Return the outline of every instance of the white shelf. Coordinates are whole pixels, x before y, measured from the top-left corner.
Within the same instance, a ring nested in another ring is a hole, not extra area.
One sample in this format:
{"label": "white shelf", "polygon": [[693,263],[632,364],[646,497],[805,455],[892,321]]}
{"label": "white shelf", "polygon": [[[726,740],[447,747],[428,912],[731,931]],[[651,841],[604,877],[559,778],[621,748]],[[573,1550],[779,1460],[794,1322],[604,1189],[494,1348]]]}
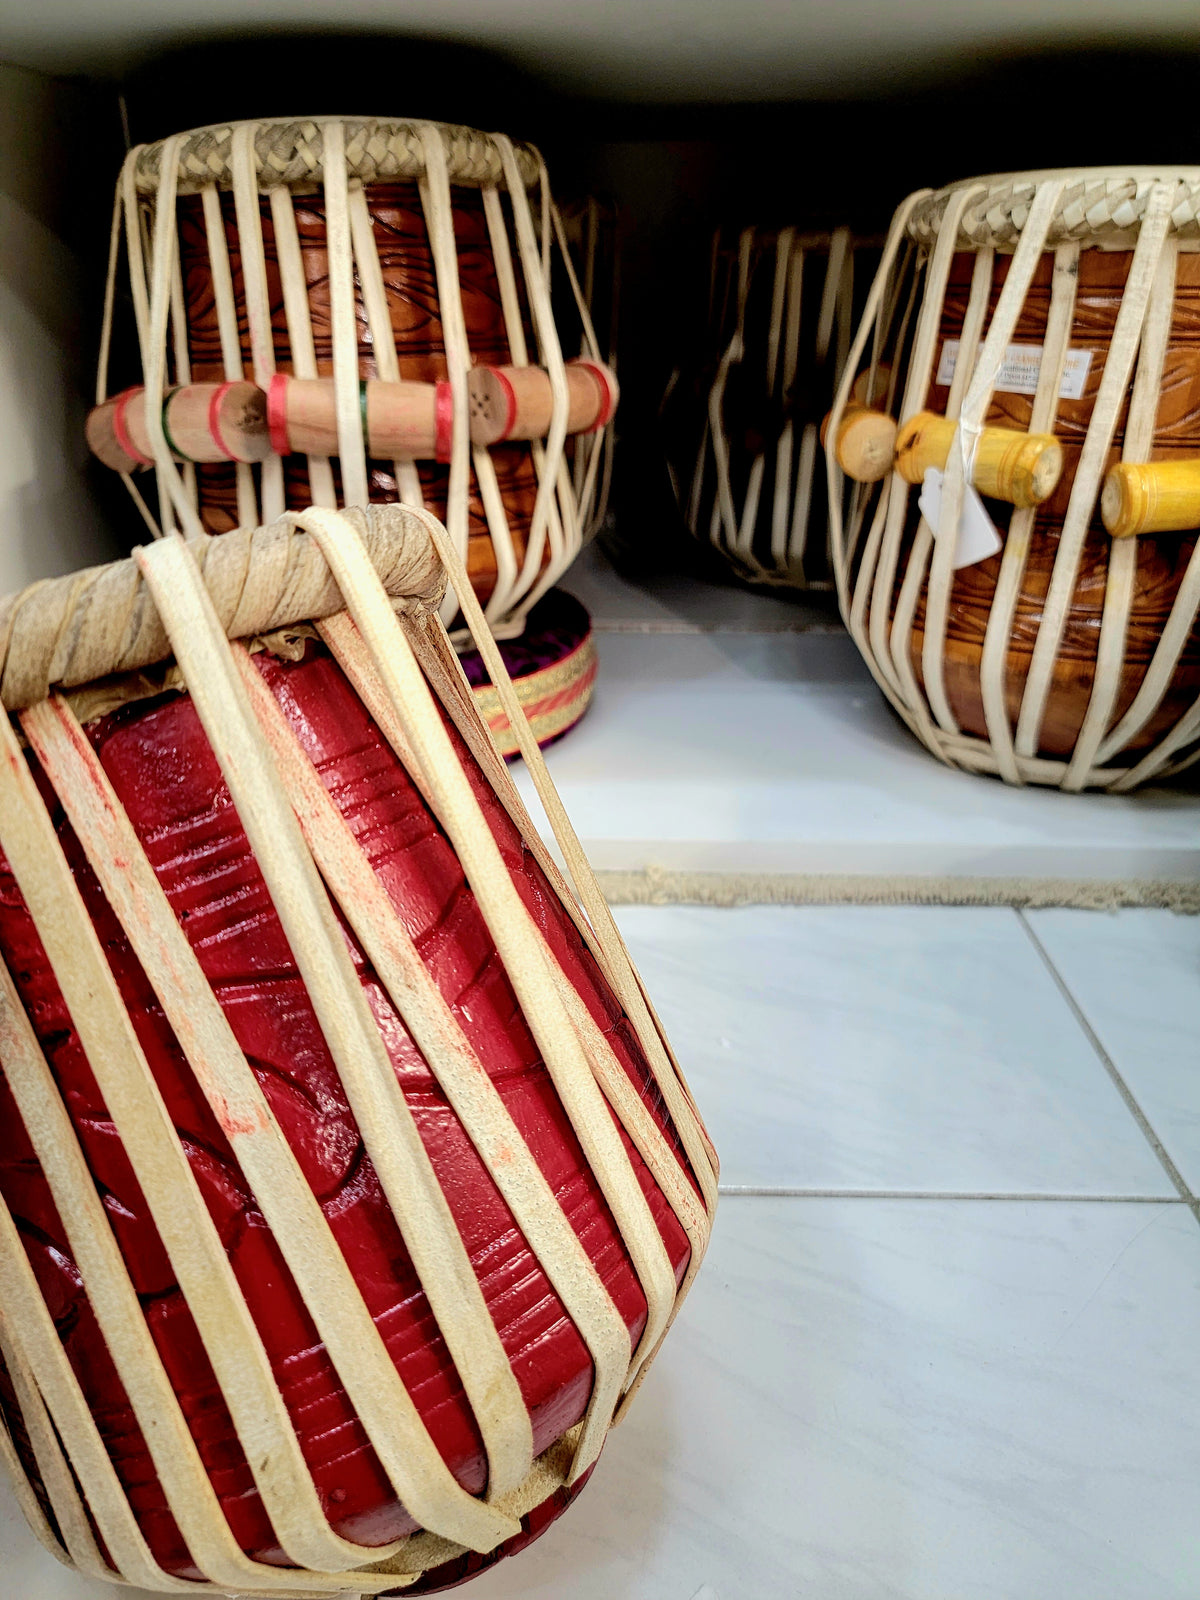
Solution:
{"label": "white shelf", "polygon": [[[1127,797],[1018,788],[944,768],[894,719],[845,633],[832,630],[828,610],[680,579],[642,586],[623,582],[594,547],[565,583],[593,609],[601,665],[595,701],[585,720],[548,754],[552,774],[594,866],[621,870],[654,865],[676,870],[1185,879],[1200,876],[1200,796],[1186,788],[1151,788]],[[533,788],[521,768],[516,776],[528,800]]]}

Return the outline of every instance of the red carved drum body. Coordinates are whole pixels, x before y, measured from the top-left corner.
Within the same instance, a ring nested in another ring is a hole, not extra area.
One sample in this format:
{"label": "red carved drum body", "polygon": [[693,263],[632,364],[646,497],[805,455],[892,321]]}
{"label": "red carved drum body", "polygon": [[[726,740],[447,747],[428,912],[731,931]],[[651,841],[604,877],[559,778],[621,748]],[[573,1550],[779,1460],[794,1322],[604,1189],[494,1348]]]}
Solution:
{"label": "red carved drum body", "polygon": [[[944,761],[1010,781],[1122,790],[1190,764],[1200,733],[1200,499],[1174,495],[1176,469],[1200,482],[1200,259],[1195,205],[1200,175],[1190,169],[1127,169],[1021,174],[975,180],[912,196],[898,212],[830,423],[837,446],[830,452],[832,538],[842,611],[880,685],[916,734]],[[853,417],[871,419],[871,411],[847,409],[852,387],[899,424],[894,473],[858,471],[844,450]],[[1028,448],[1048,466],[1036,493],[1004,484],[983,469]],[[989,548],[965,544],[963,507],[972,481],[985,496]],[[933,527],[913,492],[932,466],[941,498]],[[942,452],[912,464],[913,429],[941,429]],[[1136,491],[1138,516],[1117,511]],[[838,467],[861,481],[845,491]]]}
{"label": "red carved drum body", "polygon": [[[383,905],[368,926],[346,890],[333,887],[336,935],[349,949],[353,1003],[366,1005],[427,1157],[529,1421],[534,1469],[503,1541],[435,1542],[431,1558],[393,1569],[425,1593],[458,1581],[530,1540],[571,1501],[587,1474],[566,1475],[575,1430],[599,1391],[596,1335],[564,1286],[583,1271],[636,1351],[652,1320],[645,1236],[631,1244],[625,1207],[642,1208],[674,1295],[699,1263],[691,1214],[703,1212],[694,1127],[677,1128],[642,1022],[635,1026],[521,826],[473,704],[426,654],[444,765],[478,814],[469,839],[515,888],[514,914],[540,944],[590,1060],[610,1073],[585,1120],[528,999],[530,975],[504,947],[492,901],[474,890],[442,816],[448,791],[431,776],[415,721],[386,733],[350,682],[367,668],[342,635],[320,624],[264,632],[267,646],[241,658],[266,693],[261,736],[320,781],[316,799],[290,801],[330,886],[339,881],[311,831],[322,806]],[[186,691],[192,667],[120,679],[80,702],[79,769],[133,831],[104,868],[92,850],[44,723],[46,700],[24,717],[35,779],[60,848],[127,1013],[157,1096],[253,1326],[329,1530],[368,1562],[422,1529],[375,1446],[345,1361],[326,1337],[290,1231],[285,1239],[240,1141],[275,1129],[311,1193],[395,1371],[452,1480],[472,1498],[488,1493],[494,1446],[460,1347],[410,1243],[412,1223],[372,1157],[374,1146],[281,900],[279,869],[263,866],[247,831],[244,775],[223,765],[211,710]],[[11,800],[0,828],[0,956],[62,1105],[166,1376],[235,1546],[263,1570],[298,1565],[272,1518],[256,1453],[179,1260],[120,1113],[111,1106],[61,963],[49,957],[46,912],[33,891]],[[128,1385],[135,1370],[103,1325],[109,1304],[88,1287],[95,1258],[79,1251],[75,1208],[64,1209],[29,1113],[27,1080],[0,1081],[0,1191],[61,1349],[152,1563],[165,1575],[202,1581],[213,1576],[181,1525],[182,1512]],[[122,872],[142,852],[164,896],[162,942],[181,933],[263,1099],[249,1117],[196,1066],[195,1045],[104,871]],[[245,621],[258,570],[291,597],[288,564],[301,536],[277,528],[210,541],[205,580],[216,593],[216,554],[232,578],[230,603]],[[50,1529],[66,1526],[44,1439],[37,1449],[12,1370],[0,1389],[5,1422]],[[573,1278],[506,1177],[518,1142],[568,1226]],[[613,1121],[628,1174],[622,1199],[592,1146],[597,1117]],[[470,1070],[465,1083],[417,1038],[432,1007]],[[9,1369],[51,1359],[24,1325],[0,1326]],[[19,1021],[0,1004],[0,1066],[15,1073]],[[389,963],[398,941],[417,953],[417,976],[401,984]],[[384,1578],[346,1571],[341,1592],[386,1591]],[[104,1561],[118,1561],[97,1497],[93,1529]],[[499,1121],[490,1125],[473,1100],[485,1083]],[[346,541],[355,531],[341,518],[328,537]]]}
{"label": "red carved drum body", "polygon": [[[189,699],[171,696],[134,705],[89,725],[88,733],[367,1297],[374,1320],[457,1478],[474,1494],[486,1484],[486,1460],[447,1350],[429,1335],[429,1311],[341,1088],[263,881]],[[451,847],[334,662],[316,645],[297,663],[259,655],[263,676],[361,839],[371,841],[372,861],[521,1129],[536,1141],[540,1163],[622,1311],[636,1345],[645,1319],[645,1299],[527,1030],[513,1024],[515,999]],[[268,1348],[333,1526],[357,1543],[382,1544],[414,1531],[413,1519],[396,1503],[218,1124],[198,1093],[147,983],[65,822],[63,842],[208,1205]],[[195,1330],[7,865],[0,867],[0,946],[56,1073],[150,1322],[239,1544],[258,1559],[282,1560]],[[443,1180],[529,1406],[538,1454],[581,1419],[591,1386],[591,1358],[361,952],[356,963],[426,1144]],[[62,1336],[159,1562],[180,1575],[198,1577],[170,1517],[142,1439],[90,1311],[52,1202],[10,1100],[0,1121],[0,1189],[17,1219]],[[476,768],[471,774],[528,902],[635,1081],[662,1120],[638,1044],[578,936]],[[688,1259],[687,1240],[643,1167],[644,1182],[680,1277]]]}

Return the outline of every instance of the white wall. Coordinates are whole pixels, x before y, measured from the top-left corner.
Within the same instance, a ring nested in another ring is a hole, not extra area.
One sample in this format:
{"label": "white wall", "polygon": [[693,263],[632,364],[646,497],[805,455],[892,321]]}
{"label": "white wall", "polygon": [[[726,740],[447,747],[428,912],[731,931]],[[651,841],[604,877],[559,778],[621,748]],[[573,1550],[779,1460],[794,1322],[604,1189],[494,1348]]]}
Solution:
{"label": "white wall", "polygon": [[93,154],[84,147],[71,151],[62,131],[76,122],[77,90],[26,70],[0,65],[0,593],[7,593],[31,581],[110,558],[119,552],[92,499],[85,476],[88,455],[83,436],[85,397],[80,385],[93,356],[80,329],[85,296],[102,296],[103,283],[87,282],[80,262],[60,237],[61,217],[71,195],[70,157],[85,162]]}

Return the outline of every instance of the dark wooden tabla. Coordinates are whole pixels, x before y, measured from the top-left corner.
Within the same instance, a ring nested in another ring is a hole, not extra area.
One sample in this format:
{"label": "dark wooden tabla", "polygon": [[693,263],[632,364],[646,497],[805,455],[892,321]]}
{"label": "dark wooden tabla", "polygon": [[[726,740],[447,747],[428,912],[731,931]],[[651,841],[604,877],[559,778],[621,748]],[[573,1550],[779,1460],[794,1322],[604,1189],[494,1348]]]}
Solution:
{"label": "dark wooden tabla", "polygon": [[[118,197],[146,387],[153,394],[174,385],[251,379],[267,392],[283,376],[333,379],[339,402],[329,455],[273,455],[260,464],[218,461],[183,465],[157,460],[161,519],[217,534],[308,506],[397,501],[425,505],[446,523],[496,630],[519,634],[524,616],[579,553],[600,477],[577,466],[601,455],[601,435],[585,435],[571,444],[577,470],[563,473],[566,437],[471,445],[467,375],[474,366],[540,365],[553,375],[579,353],[598,361],[580,289],[568,270],[541,159],[533,149],[465,128],[406,121],[327,119],[239,124],[200,129],[131,152]],[[380,460],[370,447],[364,380],[415,381],[439,384],[436,459]]]}
{"label": "dark wooden tabla", "polygon": [[[437,382],[449,376],[434,266],[417,183],[372,183],[365,190],[373,237],[385,283],[401,378]],[[453,216],[464,317],[473,357],[480,363],[506,365],[511,358],[480,192],[463,188],[455,192]],[[220,380],[224,373],[210,258],[201,199],[195,194],[179,201],[179,232],[189,353],[194,381]],[[318,375],[333,375],[326,213],[321,193],[295,193],[292,200],[305,271]],[[529,443],[493,445],[491,456],[518,555],[523,556],[538,487]],[[205,464],[197,468],[201,516],[207,530],[220,534],[238,525],[235,465]],[[292,364],[269,197],[258,202],[269,287],[273,343],[277,370],[290,373]],[[496,582],[496,559],[475,473],[471,474],[469,572],[480,599],[489,599]],[[245,367],[253,366],[249,333],[243,310],[245,293],[233,196],[227,191],[219,197],[239,313],[240,344]],[[424,460],[416,464],[425,505],[445,521],[449,464]],[[298,510],[314,499],[305,457],[287,457],[285,473],[287,505]],[[359,289],[355,292],[359,374],[363,378],[381,377]],[[378,504],[400,499],[395,471],[389,462],[368,459],[370,499]]]}
{"label": "dark wooden tabla", "polygon": [[662,407],[668,468],[679,509],[692,535],[718,552],[746,581],[806,589],[830,588],[825,536],[826,512],[818,433],[843,368],[854,328],[855,284],[866,282],[879,250],[841,226],[831,233],[784,229],[721,229],[713,236],[705,324],[696,328],[692,349],[674,373]]}

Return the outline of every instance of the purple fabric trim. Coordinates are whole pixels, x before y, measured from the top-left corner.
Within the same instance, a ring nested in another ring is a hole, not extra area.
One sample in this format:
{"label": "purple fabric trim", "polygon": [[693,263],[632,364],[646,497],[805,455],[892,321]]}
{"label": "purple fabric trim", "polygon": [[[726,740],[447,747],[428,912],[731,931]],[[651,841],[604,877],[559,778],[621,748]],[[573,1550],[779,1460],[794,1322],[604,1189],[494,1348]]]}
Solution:
{"label": "purple fabric trim", "polygon": [[[558,589],[552,589],[531,609],[524,634],[519,638],[498,643],[500,652],[511,677],[517,680],[561,661],[579,646],[591,631],[590,617],[585,607],[574,597]],[[474,688],[488,685],[491,681],[481,657],[475,650],[463,652],[460,658],[468,680]]]}

